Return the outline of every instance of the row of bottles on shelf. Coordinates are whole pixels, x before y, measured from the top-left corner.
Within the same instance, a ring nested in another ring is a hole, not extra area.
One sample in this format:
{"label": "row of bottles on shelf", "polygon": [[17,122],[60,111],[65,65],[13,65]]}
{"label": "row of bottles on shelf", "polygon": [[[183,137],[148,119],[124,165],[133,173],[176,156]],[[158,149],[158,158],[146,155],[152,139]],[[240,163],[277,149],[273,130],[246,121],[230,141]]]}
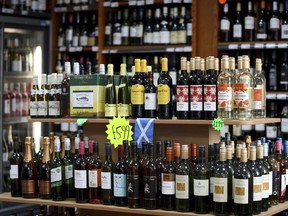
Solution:
{"label": "row of bottles on shelf", "polygon": [[241,1],[232,1],[223,5],[223,12],[222,16],[220,20],[220,26],[219,30],[220,36],[220,41],[226,42],[231,41],[241,41],[270,40],[274,41],[281,40],[288,40],[288,1],[286,0],[268,1],[262,0],[260,1],[246,1],[245,3]]}
{"label": "row of bottles on shelf", "polygon": [[164,141],[164,158],[162,154],[162,141],[157,141],[155,147],[153,143],[143,142],[141,155],[136,142],[123,141],[123,145],[118,146],[118,161],[113,163],[111,145],[108,141],[105,145],[105,160],[99,158],[99,143],[84,136],[83,142],[78,135],[73,142],[75,153],[71,155],[71,139],[64,137],[53,136],[43,138],[43,147],[36,155],[33,140],[30,136],[25,138],[25,152],[24,161],[16,146],[10,160],[11,195],[17,197],[51,199],[55,201],[59,201],[74,197],[77,203],[85,203],[124,206],[131,208],[136,208],[173,210],[185,212],[193,211],[197,213],[208,213],[212,211],[216,214],[229,214],[233,212],[237,215],[247,215],[258,214],[262,211],[266,211],[272,206],[285,202],[288,198],[286,191],[288,184],[286,180],[286,168],[288,164],[288,142],[279,138],[276,142],[267,141],[263,138],[255,143],[251,143],[251,137],[247,136],[244,143],[237,144],[232,141],[227,144],[223,142],[208,145],[208,164],[205,159],[206,147],[202,145],[198,146],[198,154],[196,144],[191,145],[176,143],[172,146],[170,141]]}
{"label": "row of bottles on shelf", "polygon": [[46,12],[47,10],[47,0],[4,0],[0,4],[1,7],[3,12],[5,12],[5,9],[10,9],[24,11],[42,12]]}
{"label": "row of bottles on shelf", "polygon": [[78,5],[85,5],[89,4],[90,5],[98,3],[98,0],[57,0],[56,2],[56,6],[59,7],[63,6]]}

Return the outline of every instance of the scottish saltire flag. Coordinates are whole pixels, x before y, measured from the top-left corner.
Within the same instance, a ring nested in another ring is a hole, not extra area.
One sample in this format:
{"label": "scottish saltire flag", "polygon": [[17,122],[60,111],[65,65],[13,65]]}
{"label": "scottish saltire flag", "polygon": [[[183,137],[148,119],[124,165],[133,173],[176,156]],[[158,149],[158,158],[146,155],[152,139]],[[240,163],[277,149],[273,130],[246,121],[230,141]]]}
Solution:
{"label": "scottish saltire flag", "polygon": [[137,118],[135,123],[134,136],[134,141],[136,141],[138,146],[138,148],[142,148],[142,142],[144,141],[153,143],[154,129],[154,125],[155,119],[153,118]]}

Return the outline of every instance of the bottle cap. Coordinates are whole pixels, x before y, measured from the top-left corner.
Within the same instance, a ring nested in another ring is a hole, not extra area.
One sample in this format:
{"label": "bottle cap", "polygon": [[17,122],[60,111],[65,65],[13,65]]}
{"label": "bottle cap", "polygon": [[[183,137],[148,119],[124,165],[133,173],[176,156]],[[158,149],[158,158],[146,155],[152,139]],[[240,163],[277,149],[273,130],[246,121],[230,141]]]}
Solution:
{"label": "bottle cap", "polygon": [[[84,143],[85,142],[81,141],[79,143],[79,153],[80,155],[84,155]],[[75,143],[75,149],[76,147],[76,141]]]}
{"label": "bottle cap", "polygon": [[190,67],[191,71],[195,71],[195,58],[190,58]]}
{"label": "bottle cap", "polygon": [[161,59],[162,67],[162,72],[167,72],[168,70],[168,58],[164,57]]}
{"label": "bottle cap", "polygon": [[181,57],[181,61],[180,59],[181,65],[181,70],[185,70],[183,71],[187,70],[187,58],[185,57]]}
{"label": "bottle cap", "polygon": [[146,73],[147,71],[147,60],[145,59],[141,59],[140,64],[140,68],[141,66],[140,72],[142,72]]}
{"label": "bottle cap", "polygon": [[121,64],[120,67],[120,75],[122,76],[126,76],[127,73],[126,64]]}
{"label": "bottle cap", "polygon": [[71,72],[71,66],[70,62],[65,62],[64,66],[65,68],[65,72],[66,74],[70,74]]}
{"label": "bottle cap", "polygon": [[257,159],[263,159],[263,154],[264,154],[263,150],[263,146],[261,145],[257,145]]}
{"label": "bottle cap", "polygon": [[136,59],[134,60],[135,64],[135,72],[140,72],[140,59]]}
{"label": "bottle cap", "polygon": [[226,148],[226,159],[231,160],[232,158],[232,146],[231,145],[227,145]]}
{"label": "bottle cap", "polygon": [[205,146],[204,145],[200,145],[198,151],[199,152],[198,157],[200,158],[204,158],[205,160]]}
{"label": "bottle cap", "polygon": [[247,162],[247,149],[245,148],[241,148],[241,154],[240,161],[243,162]]}
{"label": "bottle cap", "polygon": [[[60,152],[61,147],[60,146],[60,140],[58,136],[57,135],[54,139],[54,151],[56,152]],[[44,139],[45,141],[45,138]]]}
{"label": "bottle cap", "polygon": [[174,151],[174,156],[176,157],[180,157],[180,143],[174,143],[174,147],[173,145]]}
{"label": "bottle cap", "polygon": [[99,67],[99,74],[100,74],[104,75],[105,73],[105,65],[104,64],[100,64]]}
{"label": "bottle cap", "polygon": [[250,153],[249,158],[250,160],[255,161],[256,159],[256,147],[254,146],[250,146],[249,150],[250,148]]}
{"label": "bottle cap", "polygon": [[80,71],[80,67],[78,62],[74,62],[73,69],[74,75],[79,75]]}
{"label": "bottle cap", "polygon": [[94,140],[89,140],[89,144],[87,145],[89,145],[88,150],[89,153],[93,153],[93,150]]}
{"label": "bottle cap", "polygon": [[64,142],[65,148],[66,151],[70,151],[71,149],[71,145],[70,138],[68,138],[66,137]]}
{"label": "bottle cap", "polygon": [[111,76],[113,76],[114,72],[114,65],[112,64],[108,64],[108,70],[107,74]]}
{"label": "bottle cap", "polygon": [[184,159],[188,159],[188,149],[189,149],[187,144],[183,144],[181,147],[181,158]]}

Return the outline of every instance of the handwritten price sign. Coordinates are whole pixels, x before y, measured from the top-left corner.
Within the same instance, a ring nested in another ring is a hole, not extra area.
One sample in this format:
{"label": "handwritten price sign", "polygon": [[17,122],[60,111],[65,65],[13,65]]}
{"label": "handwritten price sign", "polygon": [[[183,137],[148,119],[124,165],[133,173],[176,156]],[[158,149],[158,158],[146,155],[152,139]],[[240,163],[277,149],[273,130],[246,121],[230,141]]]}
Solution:
{"label": "handwritten price sign", "polygon": [[110,140],[111,144],[113,144],[115,148],[116,148],[123,143],[123,140],[127,140],[129,141],[133,140],[132,136],[133,134],[132,130],[132,126],[129,125],[129,120],[125,120],[125,118],[123,117],[114,117],[113,120],[109,120],[109,124],[105,127],[107,127],[106,134],[107,132],[107,139]]}

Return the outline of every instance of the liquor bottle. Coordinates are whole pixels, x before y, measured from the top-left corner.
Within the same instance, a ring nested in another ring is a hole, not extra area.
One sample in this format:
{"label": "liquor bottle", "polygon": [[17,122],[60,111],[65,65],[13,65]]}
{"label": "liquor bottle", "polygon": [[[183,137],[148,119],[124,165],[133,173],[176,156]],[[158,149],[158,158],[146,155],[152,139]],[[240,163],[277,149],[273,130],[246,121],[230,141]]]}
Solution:
{"label": "liquor bottle", "polygon": [[122,37],[121,32],[122,34],[121,29],[121,11],[117,11],[119,12],[115,12],[114,17],[113,34],[113,45],[121,45],[121,35]]}
{"label": "liquor bottle", "polygon": [[133,141],[130,143],[131,149],[131,159],[129,165],[127,169],[127,187],[128,207],[131,208],[139,208],[140,206],[140,199],[139,195],[140,189],[140,181],[139,177],[140,173],[140,163],[137,157],[137,143]]}
{"label": "liquor bottle", "polygon": [[40,176],[39,183],[39,197],[43,199],[51,199],[52,196],[51,192],[51,176],[50,169],[51,171],[50,163],[51,165],[50,158],[50,144],[49,137],[44,137],[43,142],[43,148],[44,148],[42,161],[40,167],[40,173],[39,178]]}
{"label": "liquor bottle", "polygon": [[84,143],[85,142],[81,141],[79,143],[79,155],[76,160],[75,163],[74,174],[75,194],[75,199],[76,203],[87,203],[88,201],[88,184],[87,186],[88,181],[87,168],[87,164],[84,155]]}
{"label": "liquor bottle", "polygon": [[227,42],[230,40],[230,21],[228,16],[229,10],[227,2],[225,5],[224,3],[223,10],[223,15],[220,21],[220,41]]}
{"label": "liquor bottle", "polygon": [[[192,178],[191,180],[192,176],[191,173],[192,171],[189,164],[188,157],[188,145],[182,145],[181,148],[181,161],[176,169],[175,184],[176,184],[175,201],[176,211],[182,212],[186,212],[190,211],[192,202],[191,204],[190,202],[189,197],[189,188],[191,184]],[[181,187],[177,187],[177,185],[181,185]]]}
{"label": "liquor bottle", "polygon": [[132,82],[131,91],[131,95],[132,113],[132,118],[142,118],[144,115],[144,93],[145,89],[143,81],[140,74],[140,59],[135,59],[135,73],[132,79],[131,84]]}
{"label": "liquor bottle", "polygon": [[268,151],[269,151],[268,147],[268,143],[266,143],[266,140],[264,144],[263,142],[263,162],[268,169],[269,173],[268,176],[269,174],[269,188],[268,193],[269,197],[268,202],[268,207],[270,208],[272,205],[272,198],[273,184],[272,186],[273,182],[273,171],[272,167],[269,162],[268,159]]}
{"label": "liquor bottle", "polygon": [[71,66],[70,62],[65,62],[65,76],[62,81],[61,86],[61,95],[62,93],[61,100],[61,109],[62,107],[61,114],[62,118],[66,118],[70,117],[70,82]]}
{"label": "liquor bottle", "polygon": [[206,73],[203,80],[204,100],[204,119],[209,120],[213,120],[211,119],[217,118],[217,75],[215,71],[214,66],[215,59],[213,56],[209,56],[207,64]]}
{"label": "liquor bottle", "polygon": [[117,116],[117,112],[116,97],[116,91],[114,81],[114,73],[113,64],[108,64],[107,83],[105,89],[105,118],[112,118],[115,116]]}
{"label": "liquor bottle", "polygon": [[162,17],[160,31],[160,41],[159,39],[160,44],[170,44],[170,32],[168,18],[168,7],[164,6],[163,9],[162,13]]}
{"label": "liquor bottle", "polygon": [[254,78],[254,118],[265,118],[266,116],[266,80],[264,75],[262,72],[262,63],[261,59],[256,58],[256,68]]}
{"label": "liquor bottle", "polygon": [[272,54],[271,63],[269,69],[269,73],[267,77],[269,78],[269,90],[272,91],[277,91],[277,72],[278,74],[276,59],[276,50],[272,50]]}
{"label": "liquor bottle", "polygon": [[147,66],[148,76],[148,83],[145,87],[145,92],[144,96],[145,100],[144,113],[145,118],[156,118],[156,111],[157,103],[156,88],[153,81],[153,77],[152,68],[151,66]]}
{"label": "liquor bottle", "polygon": [[174,161],[172,163],[175,169],[177,169],[177,168],[179,165],[181,161],[181,159],[180,152],[181,154],[180,147],[180,143],[174,143],[173,149],[174,157]]}
{"label": "liquor bottle", "polygon": [[129,117],[129,109],[130,103],[128,87],[127,80],[127,75],[126,64],[121,64],[120,67],[120,81],[118,91],[118,102],[117,106],[118,112],[118,116],[125,117]]}
{"label": "liquor bottle", "polygon": [[235,166],[234,181],[234,201],[235,215],[252,215],[253,211],[253,177],[251,172],[249,168],[248,169],[247,156],[247,149],[242,147],[241,152],[241,156],[239,166],[236,168]]}
{"label": "liquor bottle", "polygon": [[10,178],[11,192],[11,196],[14,197],[20,197],[22,196],[21,179],[21,175],[20,177],[22,167],[23,165],[23,157],[19,151],[19,143],[17,138],[14,143],[14,151],[9,160],[10,162]]}
{"label": "liquor bottle", "polygon": [[253,12],[253,10],[252,1],[248,1],[248,10],[246,15],[244,19],[244,37],[245,41],[252,41],[254,40],[255,30],[255,16]]}
{"label": "liquor bottle", "polygon": [[198,159],[198,164],[197,164],[193,173],[193,186],[194,196],[195,202],[194,200],[195,206],[195,212],[204,214],[205,213],[209,213],[210,210],[209,205],[210,202],[209,197],[209,187],[210,183],[209,182],[211,173],[205,162],[205,146],[199,146]]}
{"label": "liquor bottle", "polygon": [[260,145],[257,144],[257,159],[256,163],[262,176],[262,211],[267,211],[269,207],[269,170],[265,163],[264,164],[263,157],[264,157],[263,154],[264,152],[262,144],[261,146],[261,142],[260,140]]}
{"label": "liquor bottle", "polygon": [[88,165],[88,171],[89,191],[89,203],[94,204],[100,204],[101,202],[101,172],[102,162],[99,157],[99,144],[96,142],[94,142],[93,145],[93,156]]}
{"label": "liquor bottle", "polygon": [[173,92],[172,85],[172,79],[170,75],[168,73],[168,59],[163,57],[161,61],[162,65],[162,71],[160,77],[159,75],[158,84],[157,94],[158,102],[158,118],[161,119],[172,119],[173,111],[173,105],[172,96]]}
{"label": "liquor bottle", "polygon": [[118,160],[115,166],[113,171],[114,187],[114,195],[115,205],[118,206],[127,206],[127,190],[126,186],[127,176],[127,167],[124,158],[124,145],[119,145],[118,148]]}
{"label": "liquor bottle", "polygon": [[65,170],[64,161],[61,159],[60,154],[60,141],[59,137],[55,137],[54,142],[54,153],[55,153],[54,157],[51,161],[51,184],[52,200],[57,201],[61,201],[66,199],[65,192],[67,191],[65,187],[66,187],[65,180]]}
{"label": "liquor bottle", "polygon": [[22,115],[20,116],[28,116],[29,114],[29,98],[27,93],[26,82],[24,82],[22,83],[23,89],[21,95],[22,93]]}
{"label": "liquor bottle", "polygon": [[84,15],[84,19],[82,25],[82,29],[80,35],[80,46],[85,47],[88,45],[88,38],[87,23],[87,17],[88,16]]}
{"label": "liquor bottle", "polygon": [[279,180],[278,195],[279,203],[281,203],[285,202],[286,190],[286,167],[283,160],[282,155],[282,142],[278,140],[277,140],[275,144],[276,149],[276,153],[275,160],[277,161],[278,165],[278,172]]}
{"label": "liquor bottle", "polygon": [[65,34],[65,43],[66,47],[69,47],[73,45],[72,43],[73,41],[73,14],[70,14],[69,17],[68,23],[66,27]]}
{"label": "liquor bottle", "polygon": [[243,29],[241,9],[241,2],[237,2],[236,9],[236,18],[233,24],[233,41],[241,41],[242,39],[242,29]]}
{"label": "liquor bottle", "polygon": [[288,198],[288,192],[287,194],[288,188],[288,183],[287,179],[288,171],[288,142],[286,139],[284,142],[284,155],[283,157],[286,169],[286,190],[285,199],[287,202]]}
{"label": "liquor bottle", "polygon": [[65,173],[64,171],[65,183],[65,196],[66,198],[70,198],[74,197],[74,168],[73,159],[71,155],[71,145],[70,138],[65,138],[65,155],[63,159],[64,163],[64,167]]}
{"label": "liquor bottle", "polygon": [[[287,55],[287,51],[284,51],[283,54],[283,61],[281,63],[281,67],[280,71],[281,69],[280,78],[280,90],[283,91],[288,91],[288,66]],[[288,7],[288,2],[287,5]]]}
{"label": "liquor bottle", "polygon": [[162,168],[161,175],[161,179],[162,205],[162,209],[164,210],[168,210],[170,211],[175,210],[175,174],[176,170],[174,166],[173,165],[173,158],[172,147],[167,147],[166,150],[166,160]]}
{"label": "liquor bottle", "polygon": [[181,60],[181,73],[177,80],[177,84],[176,89],[177,87],[177,93],[176,98],[177,96],[176,105],[176,109],[177,113],[176,115],[178,119],[189,119],[189,78],[187,72],[187,61],[186,57],[182,57]]}
{"label": "liquor bottle", "polygon": [[158,86],[159,72],[158,57],[159,56],[154,56],[154,60],[153,71],[153,82],[156,88]]}
{"label": "liquor bottle", "polygon": [[42,74],[41,77],[42,80],[41,89],[39,89],[37,96],[38,115],[39,118],[46,118],[48,113],[48,100],[46,86],[47,85],[46,78],[46,74]]}
{"label": "liquor bottle", "polygon": [[181,8],[181,12],[178,23],[178,44],[187,44],[187,30],[186,25],[187,27],[186,20],[186,8],[182,6]]}
{"label": "liquor bottle", "polygon": [[113,205],[114,201],[113,184],[114,183],[113,176],[113,172],[115,165],[113,161],[112,162],[111,148],[111,144],[110,142],[106,142],[105,147],[105,160],[102,165],[101,172],[101,178],[102,198],[102,204],[107,205]]}
{"label": "liquor bottle", "polygon": [[136,45],[143,45],[143,27],[144,29],[143,20],[143,8],[139,8],[137,14],[137,19],[138,17],[136,28]]}
{"label": "liquor bottle", "polygon": [[278,14],[278,1],[273,1],[272,12],[269,22],[269,28],[270,40],[276,41],[279,40],[280,36],[280,20]]}
{"label": "liquor bottle", "polygon": [[256,40],[266,40],[267,38],[267,29],[268,25],[267,20],[265,6],[265,0],[261,0],[260,7],[260,11],[258,17],[257,15],[256,32]]}
{"label": "liquor bottle", "polygon": [[[160,13],[160,9],[158,8],[155,9],[154,22],[153,29],[152,40],[152,44],[160,44],[160,24],[161,20],[160,15],[161,17]],[[155,76],[154,79],[155,81]]]}
{"label": "liquor bottle", "polygon": [[170,17],[171,15],[170,35],[170,44],[178,44],[178,8],[176,7],[173,8],[171,8]]}
{"label": "liquor bottle", "polygon": [[107,46],[111,46],[113,43],[112,25],[112,12],[110,12],[112,11],[108,12],[107,22],[105,26],[105,43]]}
{"label": "liquor bottle", "polygon": [[288,38],[288,1],[285,1],[285,12],[282,18],[281,27],[281,39],[283,40],[287,40]]}
{"label": "liquor bottle", "polygon": [[154,147],[152,143],[148,143],[147,150],[147,161],[145,164],[143,175],[144,188],[143,186],[142,190],[144,190],[144,208],[147,209],[155,209],[157,208],[158,188],[159,175],[159,171],[156,165],[156,163],[154,159],[153,148]]}
{"label": "liquor bottle", "polygon": [[144,27],[144,37],[143,41],[145,45],[152,45],[153,41],[153,35],[152,18],[152,10],[150,9],[148,9],[146,13],[146,23]]}
{"label": "liquor bottle", "polygon": [[[210,172],[210,179],[209,184],[210,182],[209,189],[209,208],[212,212],[214,208],[213,195],[214,183],[213,185],[214,179],[213,175],[217,165],[216,160],[215,148],[213,144],[209,144],[208,147],[208,161],[207,166]],[[196,165],[195,166],[196,168]]]}
{"label": "liquor bottle", "polygon": [[219,215],[230,214],[230,208],[232,197],[228,195],[232,194],[232,173],[228,167],[226,161],[226,155],[227,153],[226,148],[221,147],[223,148],[220,148],[220,159],[213,173],[213,191],[214,213]]}
{"label": "liquor bottle", "polygon": [[249,168],[252,175],[253,183],[253,214],[258,214],[261,212],[262,206],[262,189],[263,185],[262,180],[262,176],[259,168],[256,162],[256,147],[254,146],[250,146],[250,154],[249,158],[248,167]]}

